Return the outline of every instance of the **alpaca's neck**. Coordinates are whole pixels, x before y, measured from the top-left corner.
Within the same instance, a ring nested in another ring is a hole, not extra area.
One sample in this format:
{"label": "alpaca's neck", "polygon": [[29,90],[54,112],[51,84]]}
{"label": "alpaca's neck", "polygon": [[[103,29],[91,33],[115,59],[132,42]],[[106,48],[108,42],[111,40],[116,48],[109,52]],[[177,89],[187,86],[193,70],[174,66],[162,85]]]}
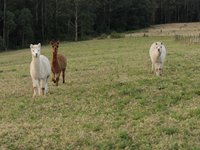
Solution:
{"label": "alpaca's neck", "polygon": [[159,63],[161,62],[161,57],[159,53],[158,56],[156,58],[156,62]]}
{"label": "alpaca's neck", "polygon": [[40,74],[40,61],[39,57],[35,58],[37,57],[32,57],[33,67],[35,76],[37,76],[37,78]]}
{"label": "alpaca's neck", "polygon": [[59,66],[57,56],[57,52],[53,52],[52,66],[52,71],[56,73],[59,71]]}
{"label": "alpaca's neck", "polygon": [[53,61],[54,63],[58,63],[57,56],[57,52],[54,52],[53,55]]}

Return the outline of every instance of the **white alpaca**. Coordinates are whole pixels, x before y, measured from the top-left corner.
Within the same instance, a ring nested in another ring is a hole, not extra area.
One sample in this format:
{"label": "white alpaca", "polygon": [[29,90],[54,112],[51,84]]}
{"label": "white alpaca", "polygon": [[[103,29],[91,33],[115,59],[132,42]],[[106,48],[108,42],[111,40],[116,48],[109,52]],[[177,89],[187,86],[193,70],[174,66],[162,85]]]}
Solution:
{"label": "white alpaca", "polygon": [[157,76],[161,76],[162,75],[164,62],[166,55],[166,49],[162,42],[154,42],[151,46],[149,52],[152,64],[152,72],[154,72],[154,70]]}
{"label": "white alpaca", "polygon": [[41,95],[41,91],[43,95],[48,93],[48,77],[50,76],[51,70],[50,62],[49,62],[48,58],[42,55],[40,55],[41,48],[41,44],[40,43],[35,45],[30,44],[30,46],[32,57],[32,61],[30,65],[30,74],[32,79],[33,85],[33,89],[34,91],[33,96],[34,98],[37,94]]}

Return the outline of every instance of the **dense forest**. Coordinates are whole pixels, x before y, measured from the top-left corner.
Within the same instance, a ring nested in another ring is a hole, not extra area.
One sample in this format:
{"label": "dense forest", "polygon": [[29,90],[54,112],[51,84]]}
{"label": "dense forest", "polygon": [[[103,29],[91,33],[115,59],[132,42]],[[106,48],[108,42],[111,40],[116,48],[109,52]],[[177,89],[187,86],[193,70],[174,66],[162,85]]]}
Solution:
{"label": "dense forest", "polygon": [[177,22],[192,22],[200,20],[200,0],[0,0],[0,50],[5,50],[9,49],[26,47],[31,43],[41,42],[45,43],[52,39],[67,40],[71,40],[75,41],[82,40],[100,35],[104,33],[108,34],[114,31],[120,32],[147,27],[153,24],[159,24]]}

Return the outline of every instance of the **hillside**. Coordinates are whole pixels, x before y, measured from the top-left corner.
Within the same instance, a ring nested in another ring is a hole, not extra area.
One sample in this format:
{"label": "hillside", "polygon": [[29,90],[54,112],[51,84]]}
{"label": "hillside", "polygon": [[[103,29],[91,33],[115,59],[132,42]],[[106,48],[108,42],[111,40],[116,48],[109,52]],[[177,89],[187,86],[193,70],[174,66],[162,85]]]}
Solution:
{"label": "hillside", "polygon": [[[96,150],[113,149],[151,149],[155,150],[166,149],[199,149],[200,145],[199,141],[200,129],[200,79],[199,81],[200,72],[199,45],[177,42],[171,37],[161,37],[147,37],[95,40],[79,42],[61,42],[59,52],[65,54],[68,60],[68,67],[65,85],[60,82],[58,88],[49,80],[49,95],[45,97],[37,97],[34,101],[32,98],[32,83],[29,71],[29,66],[31,59],[31,54],[29,49],[1,53],[0,56],[0,128],[0,149],[67,149],[71,150],[78,149]],[[162,41],[166,46],[168,51],[163,76],[157,77],[151,73],[151,67],[148,50],[153,41]],[[42,53],[51,59],[51,49],[49,45],[47,46],[42,46]]]}
{"label": "hillside", "polygon": [[137,31],[133,33],[128,33],[127,36],[168,36],[183,35],[190,36],[199,35],[200,33],[200,22],[197,22],[193,23],[176,23],[168,24],[154,25],[149,28],[144,29]]}

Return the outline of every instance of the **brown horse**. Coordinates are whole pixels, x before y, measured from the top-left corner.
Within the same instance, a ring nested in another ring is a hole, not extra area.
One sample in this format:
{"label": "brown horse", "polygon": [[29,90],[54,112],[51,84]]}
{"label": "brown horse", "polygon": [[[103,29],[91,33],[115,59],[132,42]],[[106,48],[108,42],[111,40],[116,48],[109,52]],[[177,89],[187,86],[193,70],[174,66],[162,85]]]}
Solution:
{"label": "brown horse", "polygon": [[66,57],[62,54],[58,54],[59,41],[51,41],[50,44],[51,44],[53,49],[52,50],[53,58],[52,56],[51,69],[53,74],[52,79],[53,82],[57,84],[55,85],[58,86],[59,78],[62,71],[63,84],[64,82],[65,84],[65,72],[67,64]]}

